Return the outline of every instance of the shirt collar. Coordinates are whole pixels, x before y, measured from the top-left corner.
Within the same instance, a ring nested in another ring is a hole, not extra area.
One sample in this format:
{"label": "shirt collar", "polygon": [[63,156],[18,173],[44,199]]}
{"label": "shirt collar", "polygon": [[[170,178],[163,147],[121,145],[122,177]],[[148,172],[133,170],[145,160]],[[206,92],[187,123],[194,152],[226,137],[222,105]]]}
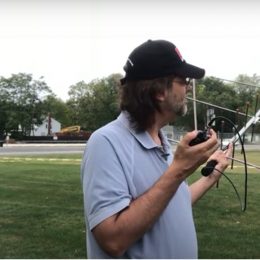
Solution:
{"label": "shirt collar", "polygon": [[[130,120],[130,116],[128,112],[124,111],[122,111],[118,117],[118,121],[126,127],[129,131],[137,140],[143,147],[147,149],[151,149],[161,147],[157,144],[156,144],[150,135],[147,131],[136,131],[131,124]],[[160,134],[162,142],[163,150],[164,148],[165,152],[169,152],[170,150],[170,145],[165,135],[161,129],[159,133]]]}

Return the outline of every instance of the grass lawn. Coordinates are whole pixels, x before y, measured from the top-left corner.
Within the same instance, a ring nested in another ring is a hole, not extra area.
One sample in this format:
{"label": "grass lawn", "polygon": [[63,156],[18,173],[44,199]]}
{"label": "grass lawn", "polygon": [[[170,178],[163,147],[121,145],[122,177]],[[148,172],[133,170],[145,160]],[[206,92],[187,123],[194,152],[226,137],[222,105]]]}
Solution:
{"label": "grass lawn", "polygon": [[[260,182],[260,171],[249,167],[248,172],[248,185],[247,208],[245,212],[241,212],[241,207],[234,190],[229,182],[222,176],[218,188],[212,188],[194,207],[194,217],[197,230],[199,246],[199,258],[215,258],[219,259],[224,258],[252,258],[260,259],[260,190],[259,186]],[[233,170],[228,169],[225,174],[232,180],[238,191],[242,201],[244,198],[244,169],[241,164],[235,163]],[[255,152],[247,152],[248,161],[260,166],[260,160],[259,151]],[[189,178],[192,181],[200,177],[200,171]],[[234,158],[242,158],[239,153]]]}
{"label": "grass lawn", "polygon": [[[81,155],[49,155],[0,157],[0,258],[86,258],[85,241],[85,230],[82,195],[80,179],[80,167]],[[260,258],[260,191],[259,187],[260,179],[260,170],[249,169],[248,194],[248,203],[246,212],[241,212],[239,202],[232,187],[226,179],[222,178],[218,189],[214,187],[194,208],[194,215],[198,236],[200,258]],[[243,168],[237,167],[227,173],[237,187],[241,197],[243,197],[243,185],[244,179]],[[248,161],[255,164],[260,164],[259,152],[250,152],[248,154]],[[193,181],[200,176],[199,170],[188,181]],[[237,162],[234,166],[240,166]]]}
{"label": "grass lawn", "polygon": [[36,160],[36,158],[14,157],[8,159],[4,157],[0,158],[0,191],[1,195],[0,206],[0,258],[86,258],[85,243],[85,228],[83,216],[83,205],[80,178],[80,160],[81,156],[72,155],[74,160],[68,160],[69,155],[65,155],[64,161],[59,154],[59,156],[54,155],[49,158],[42,156]]}

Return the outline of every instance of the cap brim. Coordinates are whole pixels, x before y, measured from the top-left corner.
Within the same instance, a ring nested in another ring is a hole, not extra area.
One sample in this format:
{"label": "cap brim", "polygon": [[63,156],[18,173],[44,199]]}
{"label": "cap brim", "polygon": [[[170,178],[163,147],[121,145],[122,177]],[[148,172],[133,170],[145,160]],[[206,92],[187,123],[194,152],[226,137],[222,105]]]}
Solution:
{"label": "cap brim", "polygon": [[179,67],[175,69],[175,73],[182,77],[189,78],[199,79],[203,78],[205,74],[205,70],[201,68],[195,66],[185,62],[183,62],[180,67]]}
{"label": "cap brim", "polygon": [[[163,73],[162,74],[162,75],[151,75],[141,78],[137,78],[134,80],[151,79],[167,76],[170,75],[174,75],[179,76],[184,78],[188,78],[199,79],[203,78],[205,74],[205,70],[196,66],[190,64],[185,62],[183,62],[177,67],[170,68],[169,70]],[[129,78],[126,75],[124,78],[120,79],[121,85],[124,85]]]}

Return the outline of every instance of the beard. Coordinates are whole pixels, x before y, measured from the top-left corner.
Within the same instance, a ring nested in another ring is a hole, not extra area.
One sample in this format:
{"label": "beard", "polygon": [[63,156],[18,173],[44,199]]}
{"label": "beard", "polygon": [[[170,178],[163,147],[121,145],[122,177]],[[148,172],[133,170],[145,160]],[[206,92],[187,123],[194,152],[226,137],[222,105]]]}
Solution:
{"label": "beard", "polygon": [[172,96],[174,97],[168,97],[166,101],[166,109],[170,112],[174,114],[174,116],[182,116],[186,115],[188,109],[187,107],[187,103],[186,98],[179,98],[176,96]]}
{"label": "beard", "polygon": [[172,111],[178,116],[182,116],[186,115],[188,108],[187,110],[187,106],[186,102],[180,102],[175,104],[174,103]]}

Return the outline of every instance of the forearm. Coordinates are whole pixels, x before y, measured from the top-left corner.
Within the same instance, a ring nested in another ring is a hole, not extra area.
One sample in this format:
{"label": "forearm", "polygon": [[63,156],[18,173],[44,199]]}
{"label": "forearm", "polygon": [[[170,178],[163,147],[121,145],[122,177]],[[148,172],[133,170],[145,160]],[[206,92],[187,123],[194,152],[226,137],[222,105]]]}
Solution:
{"label": "forearm", "polygon": [[190,189],[192,201],[192,205],[193,205],[218,181],[221,176],[221,173],[225,171],[229,164],[228,157],[231,153],[233,148],[231,147],[233,146],[229,146],[228,150],[224,152],[220,150],[214,153],[214,155],[208,160],[215,160],[219,163],[215,166],[215,169],[210,175],[206,177],[202,177],[197,181],[191,185],[190,184]]}
{"label": "forearm", "polygon": [[163,175],[149,190],[139,197],[131,202],[129,206],[118,214],[111,217],[100,223],[93,231],[97,240],[103,249],[113,256],[121,256],[132,244],[143,236],[153,225],[162,213],[170,200],[177,190],[182,181],[183,180],[175,176],[179,174],[174,174],[174,170],[168,169]]}
{"label": "forearm", "polygon": [[219,176],[215,176],[214,174],[209,175],[211,176],[206,177],[202,177],[198,180],[192,184],[191,184],[189,188],[190,188],[192,204],[193,205],[212,187],[217,181],[219,178]]}

